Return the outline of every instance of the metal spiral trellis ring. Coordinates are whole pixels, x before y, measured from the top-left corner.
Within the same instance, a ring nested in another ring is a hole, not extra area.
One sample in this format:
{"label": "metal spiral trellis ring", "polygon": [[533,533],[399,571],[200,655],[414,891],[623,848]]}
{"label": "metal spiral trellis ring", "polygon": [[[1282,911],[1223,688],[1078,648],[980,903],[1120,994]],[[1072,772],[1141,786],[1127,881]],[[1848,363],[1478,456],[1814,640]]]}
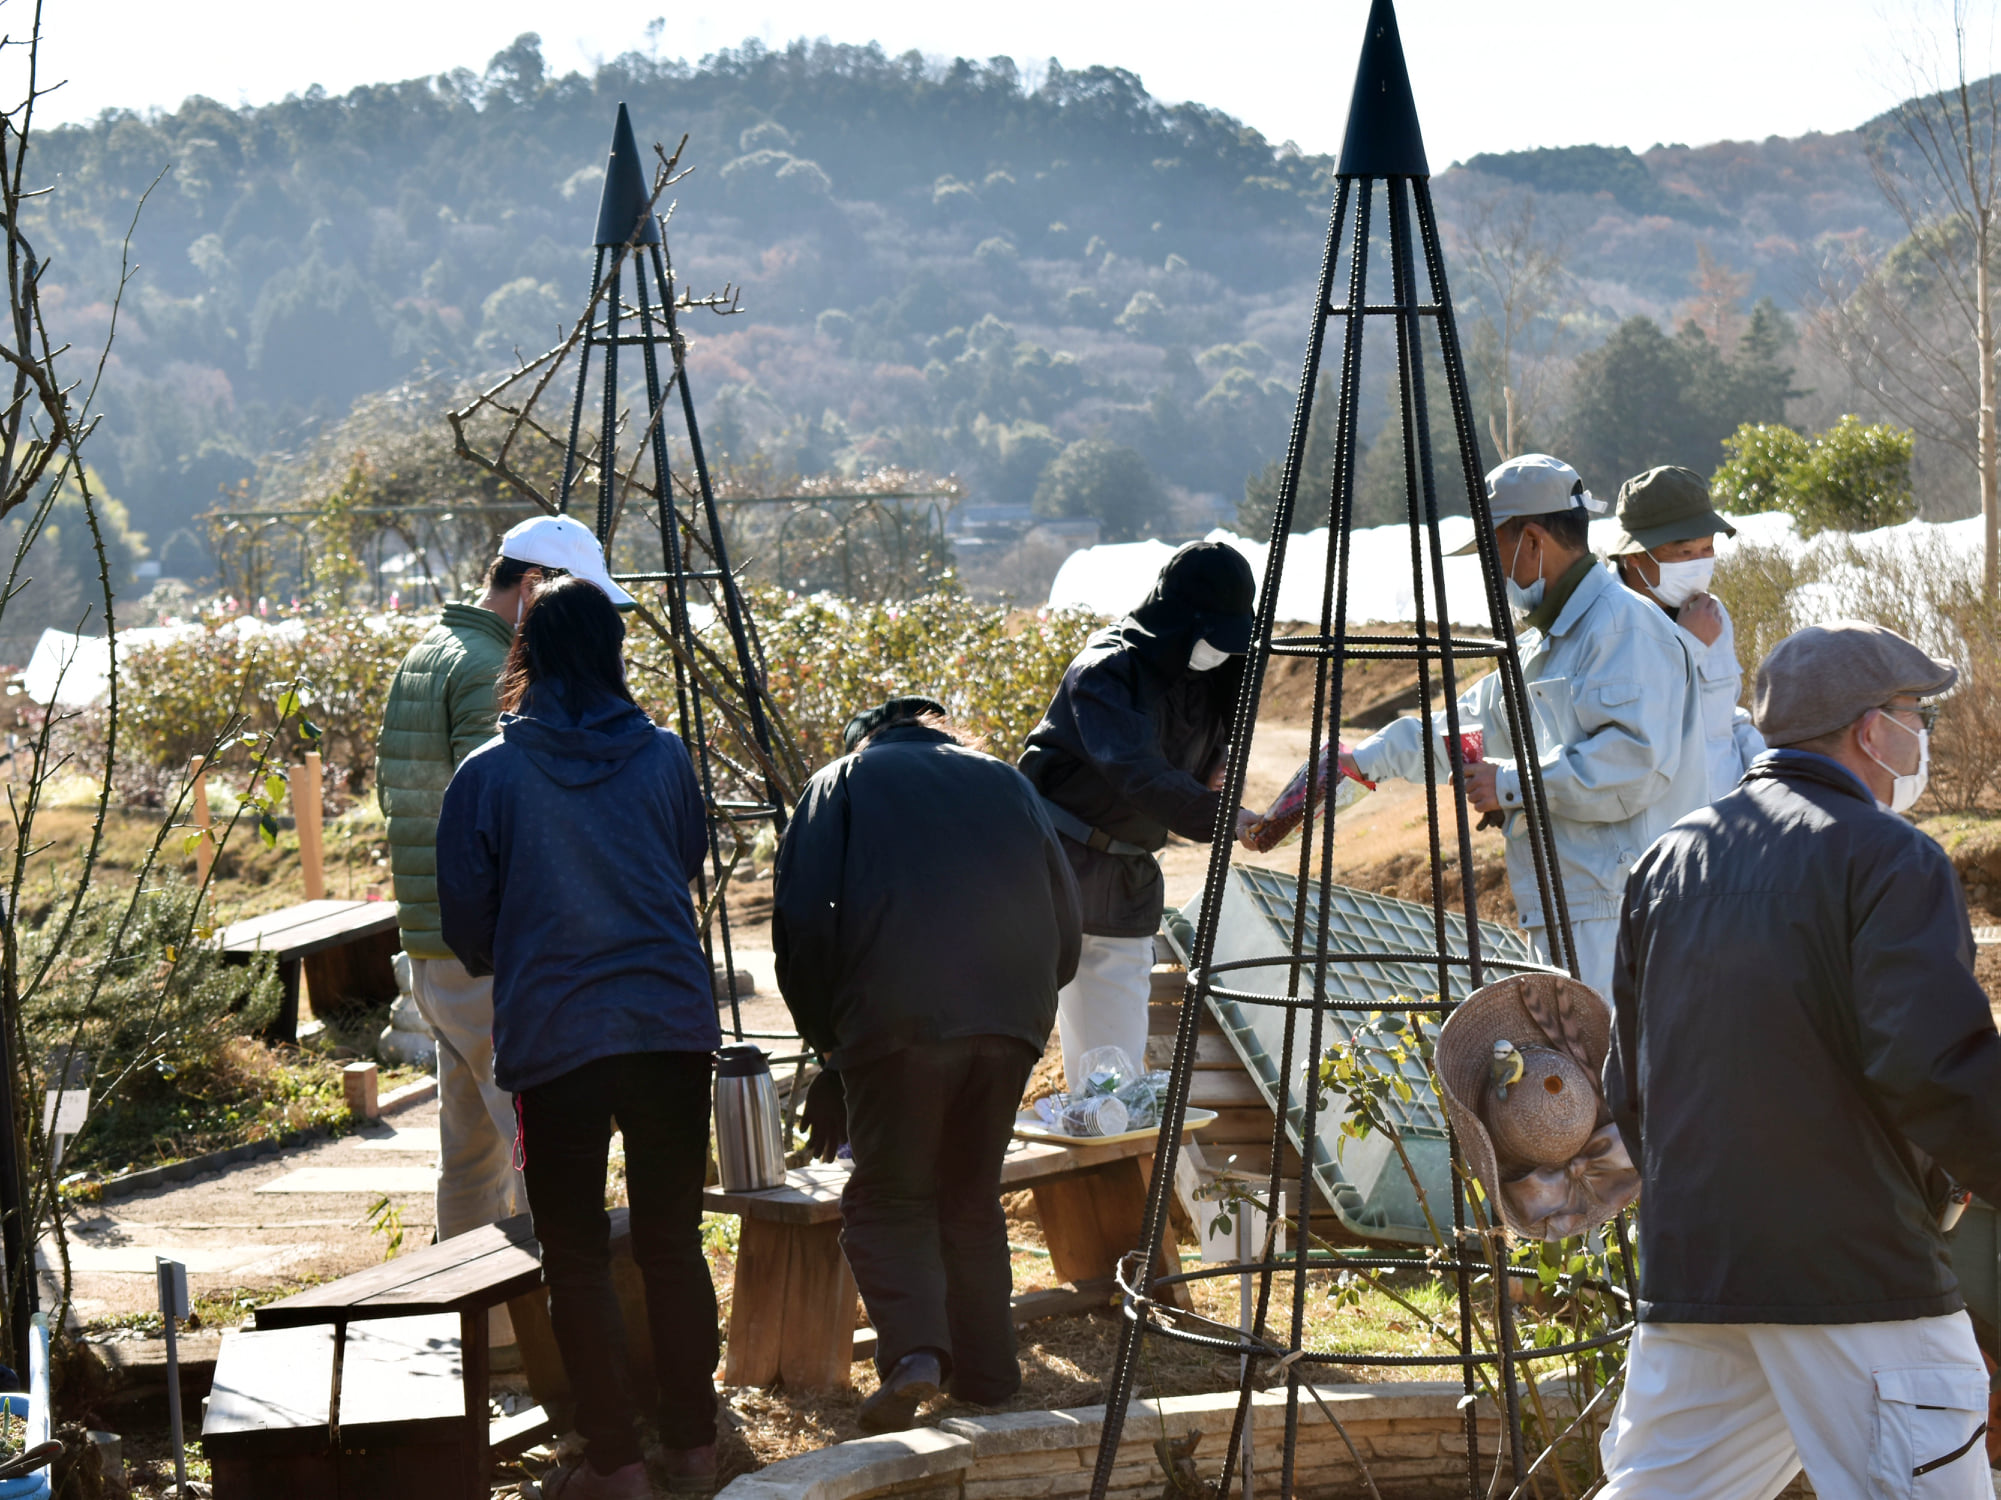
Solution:
{"label": "metal spiral trellis ring", "polygon": [[[1524,791],[1519,835],[1527,841],[1556,960],[1574,971],[1576,961],[1534,741],[1534,728],[1485,494],[1482,465],[1416,115],[1391,0],[1375,0],[1362,49],[1248,664],[1235,718],[1221,809],[1195,931],[1141,1247],[1126,1258],[1120,1277],[1125,1320],[1090,1494],[1100,1500],[1111,1484],[1144,1340],[1159,1337],[1241,1357],[1243,1374],[1220,1494],[1234,1494],[1255,1384],[1283,1372],[1287,1418],[1276,1493],[1292,1496],[1302,1391],[1313,1400],[1312,1372],[1332,1366],[1432,1366],[1459,1370],[1465,1395],[1468,1495],[1484,1495],[1476,1395],[1487,1366],[1505,1418],[1506,1464],[1518,1486],[1527,1472],[1516,1380],[1525,1360],[1573,1357],[1622,1339],[1630,1331],[1630,1254],[1623,1287],[1587,1277],[1573,1284],[1621,1304],[1620,1327],[1527,1349],[1517,1345],[1511,1282],[1536,1273],[1513,1265],[1462,1186],[1470,1178],[1453,1139],[1450,1238],[1430,1257],[1315,1252],[1304,1231],[1281,1253],[1269,1231],[1259,1260],[1150,1279],[1164,1237],[1202,1014],[1212,997],[1242,1006],[1281,1006],[1284,1017],[1269,1178],[1261,1205],[1268,1226],[1284,1218],[1280,1190],[1290,1187],[1304,1230],[1315,1190],[1312,1149],[1302,1150],[1297,1180],[1282,1180],[1287,1121],[1303,1117],[1302,1144],[1315,1141],[1322,1090],[1308,1083],[1295,1107],[1296,1058],[1320,1059],[1329,1018],[1381,1005],[1330,994],[1330,975],[1344,965],[1417,965],[1436,979],[1435,996],[1398,1007],[1441,1018],[1488,978],[1541,966],[1482,952],[1470,813],[1453,791],[1463,770],[1458,697],[1467,663],[1495,670]],[[1217,962],[1216,945],[1261,686],[1273,655],[1310,659],[1316,673],[1308,764],[1317,763],[1330,727],[1340,724],[1345,663],[1374,657],[1414,661],[1423,705],[1443,700],[1445,766],[1437,764],[1439,736],[1423,735],[1431,884],[1430,940],[1406,951],[1332,942],[1334,806],[1308,813],[1299,848],[1288,955]],[[1386,325],[1393,336],[1415,628],[1411,635],[1354,631],[1348,616],[1348,582],[1359,449],[1356,432],[1365,330]],[[1309,1272],[1347,1268],[1445,1278],[1457,1296],[1458,1351],[1450,1354],[1348,1354],[1308,1346],[1306,1309]],[[1309,518],[1300,491],[1308,431],[1330,326],[1340,330],[1333,477],[1325,502],[1329,540],[1316,633],[1274,639],[1276,608],[1295,516]],[[1486,631],[1455,628],[1446,601],[1440,486],[1426,386],[1429,361],[1442,367],[1460,488],[1477,537]],[[1258,1280],[1257,1313],[1248,1330],[1189,1315],[1163,1295],[1176,1284],[1249,1273]],[[1475,1300],[1492,1297],[1492,1347],[1474,1348]],[[1274,1285],[1289,1276],[1290,1306],[1283,1332],[1269,1328]],[[1244,970],[1283,968],[1281,993],[1251,987]],[[1388,234],[1374,228],[1379,204]]]}

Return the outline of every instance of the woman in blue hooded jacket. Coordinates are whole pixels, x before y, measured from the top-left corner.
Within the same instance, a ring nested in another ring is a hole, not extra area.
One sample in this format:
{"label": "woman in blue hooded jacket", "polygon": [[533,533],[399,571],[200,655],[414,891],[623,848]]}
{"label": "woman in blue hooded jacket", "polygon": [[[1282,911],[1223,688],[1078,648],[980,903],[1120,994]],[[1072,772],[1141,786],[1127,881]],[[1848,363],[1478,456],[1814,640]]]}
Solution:
{"label": "woman in blue hooded jacket", "polygon": [[444,797],[436,838],[443,938],[473,975],[494,974],[495,1081],[516,1096],[524,1180],[550,1292],[552,1320],[588,1452],[543,1482],[550,1500],[642,1500],[651,1494],[641,1458],[619,1308],[612,1284],[604,1184],[613,1122],[623,1132],[635,1259],[643,1276],[660,1397],[659,1428],[677,1493],[710,1493],[714,1469],[717,1306],[699,1236],[714,1052],[721,1039],[689,885],[706,851],[706,816],[690,757],[678,735],[653,725],[628,693],[621,652],[624,628],[610,599],[586,578],[564,577],[542,587],[530,604],[500,680],[500,733],[461,762]]}

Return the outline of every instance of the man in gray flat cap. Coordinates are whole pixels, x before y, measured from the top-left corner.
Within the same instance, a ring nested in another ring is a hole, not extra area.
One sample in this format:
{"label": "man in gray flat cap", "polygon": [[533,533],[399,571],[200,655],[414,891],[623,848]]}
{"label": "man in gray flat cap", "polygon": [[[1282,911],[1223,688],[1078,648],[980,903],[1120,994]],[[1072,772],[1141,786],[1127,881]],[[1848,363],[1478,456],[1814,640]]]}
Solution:
{"label": "man in gray flat cap", "polygon": [[1802,1467],[1820,1496],[1992,1497],[1985,1453],[1988,1378],[1947,1255],[1940,1221],[1961,1188],[2001,1202],[2001,1040],[1974,972],[1971,934],[1959,879],[1942,849],[1902,817],[1924,788],[1933,697],[1953,687],[1958,671],[1879,626],[1841,621],[1788,636],[1757,669],[1755,718],[1768,744],[1735,790],[1678,822],[1644,855],[1627,888],[1618,944],[1615,1029],[1605,1068],[1606,1099],[1641,1177],[1638,1319],[1622,1395],[1601,1442],[1609,1500],[1775,1496]]}

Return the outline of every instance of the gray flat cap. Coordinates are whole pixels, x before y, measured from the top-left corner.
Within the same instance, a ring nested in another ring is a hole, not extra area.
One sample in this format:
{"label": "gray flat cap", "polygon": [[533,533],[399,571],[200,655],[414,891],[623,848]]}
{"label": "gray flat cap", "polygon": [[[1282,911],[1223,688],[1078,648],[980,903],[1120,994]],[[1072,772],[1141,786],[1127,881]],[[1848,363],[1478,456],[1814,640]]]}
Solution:
{"label": "gray flat cap", "polygon": [[1880,626],[1857,621],[1838,621],[1803,629],[1782,640],[1757,667],[1753,717],[1767,744],[1778,747],[1796,744],[1845,728],[1869,709],[1881,707],[1900,693],[1924,698],[1948,691],[1958,679],[1957,667],[1935,659],[1898,634]]}

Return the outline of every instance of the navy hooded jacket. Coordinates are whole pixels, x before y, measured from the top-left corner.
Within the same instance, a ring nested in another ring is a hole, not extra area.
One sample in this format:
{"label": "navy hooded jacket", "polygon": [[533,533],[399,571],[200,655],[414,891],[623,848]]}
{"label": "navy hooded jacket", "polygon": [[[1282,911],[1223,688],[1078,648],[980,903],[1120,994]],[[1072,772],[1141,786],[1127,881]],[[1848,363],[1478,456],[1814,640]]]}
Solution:
{"label": "navy hooded jacket", "polygon": [[695,773],[683,742],[626,701],[605,696],[572,706],[548,685],[528,693],[519,713],[500,716],[501,733],[462,760],[445,794],[437,832],[438,890],[444,940],[472,975],[494,975],[495,1078],[500,1087],[516,1094],[605,1056],[652,1051],[709,1051],[720,1044],[710,971],[701,949],[689,885],[706,852],[706,820]]}

